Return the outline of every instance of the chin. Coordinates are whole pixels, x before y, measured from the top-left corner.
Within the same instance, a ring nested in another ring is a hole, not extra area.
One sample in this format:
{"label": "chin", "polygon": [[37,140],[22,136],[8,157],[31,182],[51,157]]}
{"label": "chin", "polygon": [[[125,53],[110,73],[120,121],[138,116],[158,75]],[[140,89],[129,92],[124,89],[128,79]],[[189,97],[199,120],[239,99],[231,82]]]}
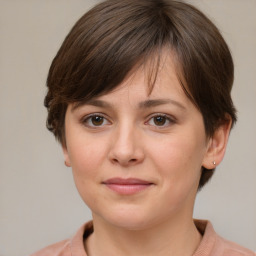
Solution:
{"label": "chin", "polygon": [[140,212],[138,211],[128,210],[126,211],[121,211],[113,213],[113,212],[107,215],[100,216],[105,220],[103,221],[107,222],[109,224],[118,228],[129,230],[144,230],[153,226],[157,224],[156,218],[153,217],[155,216],[148,216],[148,212],[146,213]]}
{"label": "chin", "polygon": [[119,228],[132,231],[144,230],[148,228],[150,226],[148,222],[140,219],[131,219],[131,217],[123,219],[121,219],[117,220],[119,221],[114,220],[111,224],[118,228]]}

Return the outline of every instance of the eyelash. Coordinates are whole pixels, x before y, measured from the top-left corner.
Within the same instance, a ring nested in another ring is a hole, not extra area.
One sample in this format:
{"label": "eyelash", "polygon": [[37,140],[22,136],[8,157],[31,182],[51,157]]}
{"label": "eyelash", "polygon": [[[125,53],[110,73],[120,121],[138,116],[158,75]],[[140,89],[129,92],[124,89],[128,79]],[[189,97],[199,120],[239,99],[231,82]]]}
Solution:
{"label": "eyelash", "polygon": [[[112,123],[101,113],[94,113],[84,117],[81,122],[84,125],[87,127],[94,129],[100,128],[106,125],[108,125]],[[154,118],[159,118],[157,117],[165,118],[164,123],[163,125],[159,125],[153,124],[151,126],[155,127],[158,129],[163,129],[171,125],[172,124],[176,123],[176,122],[175,118],[169,116],[169,115],[161,113],[155,113],[149,117],[148,121],[145,122],[145,124],[149,124],[150,126],[150,122],[152,119],[154,123]],[[103,119],[103,124],[96,125],[92,124],[92,118],[94,117],[98,117]],[[104,124],[104,122],[106,122],[109,124]],[[168,122],[167,126],[166,123],[166,122]],[[88,123],[90,122],[91,124]]]}
{"label": "eyelash", "polygon": [[[157,128],[158,129],[163,129],[170,126],[171,124],[175,124],[176,122],[175,118],[172,117],[166,114],[160,113],[156,113],[152,115],[151,115],[149,119],[146,123],[146,124],[150,124],[149,123],[152,119],[154,123],[154,118],[159,118],[157,117],[165,118],[165,123],[162,125],[151,125]],[[168,122],[167,126],[166,123],[166,122]]]}
{"label": "eyelash", "polygon": [[98,117],[103,118],[103,122],[107,121],[107,122],[111,124],[111,123],[103,114],[99,113],[95,113],[88,115],[83,118],[81,122],[83,122],[81,123],[87,127],[95,129],[104,126],[102,125],[106,125],[107,124],[99,125],[88,124],[90,121],[92,124],[92,118],[94,117]]}

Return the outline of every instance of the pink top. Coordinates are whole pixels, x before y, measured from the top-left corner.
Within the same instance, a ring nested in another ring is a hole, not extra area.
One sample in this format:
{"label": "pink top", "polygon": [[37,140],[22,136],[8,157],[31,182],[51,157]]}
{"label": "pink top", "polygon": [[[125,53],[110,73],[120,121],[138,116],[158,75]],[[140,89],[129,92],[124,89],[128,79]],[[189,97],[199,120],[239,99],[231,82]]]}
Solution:
{"label": "pink top", "polygon": [[[195,223],[198,229],[203,236],[202,240],[199,246],[193,256],[256,256],[256,253],[255,253],[232,242],[226,240],[217,235],[213,228],[212,224],[208,221],[199,220],[195,220]],[[80,228],[72,239],[65,240],[55,244],[49,246],[30,256],[87,256],[84,247],[84,239],[90,235],[93,231],[93,226],[92,221],[85,224]]]}

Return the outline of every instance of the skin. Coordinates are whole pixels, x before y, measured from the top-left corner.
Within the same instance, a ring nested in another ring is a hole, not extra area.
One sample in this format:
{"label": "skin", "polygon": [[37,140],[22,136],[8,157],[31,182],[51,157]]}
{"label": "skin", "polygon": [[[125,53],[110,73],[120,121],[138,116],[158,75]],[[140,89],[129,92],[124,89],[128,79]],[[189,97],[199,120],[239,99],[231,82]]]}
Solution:
{"label": "skin", "polygon": [[[89,256],[107,255],[192,255],[200,243],[201,237],[194,224],[192,216],[194,203],[201,172],[201,167],[213,168],[213,160],[218,164],[223,158],[230,128],[230,122],[222,125],[211,138],[206,138],[202,115],[186,96],[179,83],[171,57],[168,57],[162,65],[153,90],[149,95],[148,90],[147,78],[143,69],[139,69],[126,79],[113,91],[78,107],[73,104],[69,105],[66,113],[65,126],[66,145],[63,150],[66,163],[72,167],[75,183],[82,198],[92,211],[94,226],[94,232],[85,242],[85,248]],[[147,188],[133,194],[125,195],[115,192],[102,182],[115,177],[140,179],[152,183]],[[91,118],[93,113],[96,117]]]}

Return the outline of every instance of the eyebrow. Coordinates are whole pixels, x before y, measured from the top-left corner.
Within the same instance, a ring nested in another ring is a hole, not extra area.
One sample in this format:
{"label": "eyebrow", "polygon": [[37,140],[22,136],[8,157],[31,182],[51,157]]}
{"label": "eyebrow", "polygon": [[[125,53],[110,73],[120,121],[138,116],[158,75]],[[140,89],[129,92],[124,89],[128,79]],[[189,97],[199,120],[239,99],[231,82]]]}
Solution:
{"label": "eyebrow", "polygon": [[[138,106],[139,109],[144,109],[159,106],[159,105],[172,104],[178,107],[183,110],[187,110],[186,109],[180,102],[170,99],[149,99],[151,100],[146,100],[139,103]],[[94,99],[92,99],[85,102],[81,102],[77,103],[72,107],[72,111],[81,106],[88,105],[90,105],[103,108],[113,108],[113,106],[112,104],[102,100]]]}
{"label": "eyebrow", "polygon": [[111,108],[112,106],[113,105],[105,101],[94,99],[92,99],[84,102],[82,102],[84,101],[75,103],[73,107],[72,106],[72,111],[73,111],[78,108],[85,105],[89,105],[103,108]]}
{"label": "eyebrow", "polygon": [[161,105],[170,104],[172,104],[184,110],[186,109],[180,102],[170,99],[156,99],[152,100],[147,100],[139,103],[139,108],[149,108]]}

